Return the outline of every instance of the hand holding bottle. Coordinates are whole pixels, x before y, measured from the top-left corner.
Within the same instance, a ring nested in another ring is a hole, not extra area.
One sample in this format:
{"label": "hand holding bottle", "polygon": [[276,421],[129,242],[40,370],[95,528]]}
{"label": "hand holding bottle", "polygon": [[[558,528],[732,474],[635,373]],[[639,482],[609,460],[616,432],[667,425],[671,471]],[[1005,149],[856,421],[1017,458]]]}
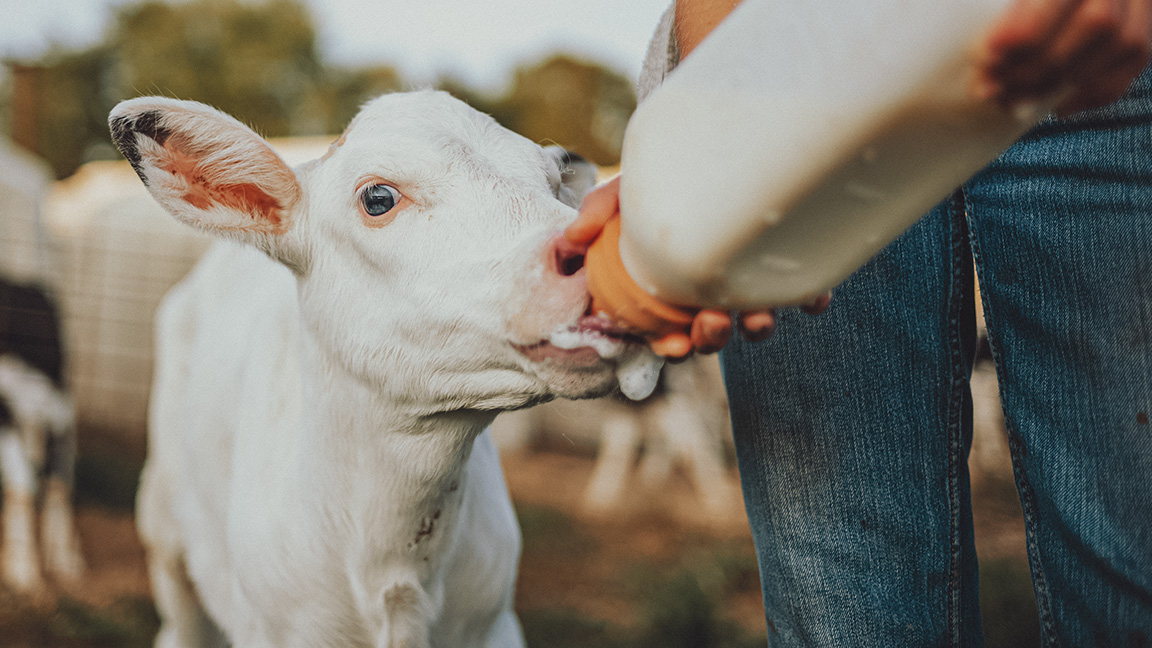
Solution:
{"label": "hand holding bottle", "polygon": [[[1152,0],[1016,0],[1009,8],[986,29],[984,38],[975,40],[978,45],[973,73],[968,81],[973,103],[992,101],[1008,108],[1055,104],[1060,112],[1065,113],[1104,104],[1118,97],[1145,65],[1152,49]],[[594,296],[611,294],[622,295],[607,311],[615,311],[650,338],[654,351],[669,357],[680,357],[695,351],[710,354],[725,345],[731,333],[733,318],[719,310],[681,309],[642,293],[655,291],[650,286],[639,292],[635,286],[624,289],[610,281],[602,280],[594,287],[590,270],[590,285]],[[675,30],[682,57],[687,56],[736,4],[730,0],[677,0]],[[577,220],[567,233],[569,240],[588,247],[619,212],[619,182],[619,178],[594,191],[585,202]],[[661,203],[663,194],[645,194],[642,203],[629,185],[629,233],[652,232],[652,219],[676,206]],[[811,280],[800,281],[793,277],[786,281],[760,282],[760,286],[789,286],[800,289],[798,294],[749,297],[740,301],[756,303],[796,303],[803,300],[804,282],[817,282],[812,295],[834,284],[834,278],[819,278],[814,273]],[[775,323],[773,310],[744,311],[738,318],[738,326],[750,340],[764,339],[771,333]],[[1002,140],[1004,146],[1022,131],[1006,122],[988,130],[988,159],[976,156],[964,163],[973,173],[991,157],[995,142]],[[920,187],[919,192],[934,194],[915,198],[919,205],[915,211],[906,206],[910,218],[932,204],[935,191],[945,192],[948,187],[939,179],[933,183],[905,183],[904,187]],[[680,250],[684,255],[683,269],[712,268],[701,261],[687,261],[693,254],[686,251],[697,235],[698,226],[676,232],[680,237]],[[625,275],[617,254],[612,265],[606,262],[607,255],[598,255],[589,266],[598,266],[600,278]],[[687,303],[729,300],[687,295],[697,288],[686,289],[684,282],[690,275],[675,277],[681,284],[676,289]],[[841,256],[840,265],[846,265],[839,277],[843,277],[880,247],[873,248],[853,257]],[[845,241],[818,241],[821,226],[806,213],[804,219],[797,218],[794,223],[804,220],[818,228],[813,243],[820,249],[835,248]],[[665,259],[682,257],[677,253],[649,249],[646,263],[666,264]],[[615,248],[620,227],[608,225],[602,240],[612,240],[611,244],[599,244],[591,250]],[[650,272],[645,285],[666,286],[669,280],[667,274]],[[880,241],[893,239],[907,224],[887,232],[873,231],[872,238]],[[765,3],[744,13],[745,17],[758,19],[745,25],[760,25]],[[668,164],[668,157],[658,157],[661,161],[657,176],[669,167],[685,176],[684,169]],[[872,190],[872,195],[890,195],[900,189],[895,186]],[[647,223],[641,226],[636,211],[644,211],[643,205],[649,205]],[[822,298],[808,310],[819,311],[827,307],[827,296]],[[717,194],[732,196],[733,187],[717,187]],[[632,168],[625,164],[629,178],[645,178]],[[779,196],[781,187],[763,188],[763,193]],[[624,303],[631,316],[617,309]],[[659,145],[648,142],[649,149],[661,149]],[[638,325],[641,320],[660,325]],[[651,188],[641,180],[637,187]],[[786,55],[782,65],[792,65]],[[728,56],[738,58],[738,54],[729,51]],[[781,182],[771,173],[766,177]],[[958,175],[950,182],[962,182]],[[713,215],[729,213],[720,209]],[[692,150],[681,143],[680,149]],[[840,69],[830,62],[828,67]],[[652,183],[650,172],[646,182]],[[788,254],[781,257],[788,262]]]}
{"label": "hand holding bottle", "polygon": [[1109,103],[1118,98],[1147,64],[1152,50],[1152,0],[1018,0],[986,39],[976,91],[982,98],[994,100],[1006,106],[1038,101],[1059,93],[1066,94],[1056,111],[1064,115]]}
{"label": "hand holding bottle", "polygon": [[[678,335],[668,335],[651,343],[653,349],[657,354],[673,359],[683,358],[694,352],[706,354],[717,352],[729,342],[732,329],[732,315],[721,311],[704,309],[695,313],[688,332]],[[571,242],[580,246],[588,246],[597,238],[608,221],[619,216],[619,175],[596,188],[586,196],[581,206],[579,218],[565,230],[565,237]],[[746,339],[753,342],[767,339],[775,329],[775,314],[773,310],[767,309],[740,313],[736,316],[737,326]],[[819,314],[828,307],[832,295],[828,293],[802,309],[810,314]]]}

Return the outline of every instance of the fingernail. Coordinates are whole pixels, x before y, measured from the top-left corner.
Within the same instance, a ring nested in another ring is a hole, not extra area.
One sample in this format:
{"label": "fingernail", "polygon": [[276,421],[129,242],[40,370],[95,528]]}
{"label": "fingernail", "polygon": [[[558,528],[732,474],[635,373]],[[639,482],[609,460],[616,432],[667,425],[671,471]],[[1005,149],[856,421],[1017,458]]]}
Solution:
{"label": "fingernail", "polygon": [[671,359],[675,359],[685,357],[692,349],[692,344],[688,336],[683,334],[669,334],[662,338],[650,342],[650,346],[656,354]]}
{"label": "fingernail", "polygon": [[1013,105],[1012,112],[1014,119],[1023,124],[1033,124],[1043,118],[1049,112],[1044,109],[1039,101],[1033,100],[1018,101]]}
{"label": "fingernail", "polygon": [[975,98],[981,101],[987,101],[992,99],[996,94],[998,89],[996,85],[990,81],[982,79],[973,83],[972,93]]}
{"label": "fingernail", "polygon": [[746,331],[746,338],[753,342],[758,342],[767,339],[774,331],[774,324],[764,325]]}
{"label": "fingernail", "polygon": [[718,340],[726,335],[730,328],[729,324],[718,322],[712,322],[705,325],[704,330],[706,337],[711,340]]}

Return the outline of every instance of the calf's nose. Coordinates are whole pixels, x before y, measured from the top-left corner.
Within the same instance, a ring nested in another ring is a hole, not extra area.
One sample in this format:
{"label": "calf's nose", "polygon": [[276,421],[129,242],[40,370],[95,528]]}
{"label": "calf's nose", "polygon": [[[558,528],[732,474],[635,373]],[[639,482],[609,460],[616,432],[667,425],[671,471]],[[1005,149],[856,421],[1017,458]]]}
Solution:
{"label": "calf's nose", "polygon": [[569,277],[578,273],[584,266],[585,256],[588,246],[574,243],[567,240],[562,234],[552,238],[549,243],[550,257],[552,261],[552,271],[563,277]]}

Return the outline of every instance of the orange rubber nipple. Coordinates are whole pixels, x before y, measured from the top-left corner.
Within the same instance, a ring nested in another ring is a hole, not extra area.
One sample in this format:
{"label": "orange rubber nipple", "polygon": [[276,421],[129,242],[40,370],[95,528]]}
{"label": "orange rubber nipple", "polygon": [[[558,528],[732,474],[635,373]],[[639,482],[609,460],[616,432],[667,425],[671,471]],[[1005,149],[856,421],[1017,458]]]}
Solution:
{"label": "orange rubber nipple", "polygon": [[653,350],[658,354],[675,357],[686,355],[691,349],[691,343],[688,336],[696,310],[683,308],[662,301],[644,291],[627,273],[619,254],[620,220],[617,216],[607,223],[586,254],[585,264],[588,288],[592,296],[592,308],[595,313],[605,313],[614,321],[648,339]]}

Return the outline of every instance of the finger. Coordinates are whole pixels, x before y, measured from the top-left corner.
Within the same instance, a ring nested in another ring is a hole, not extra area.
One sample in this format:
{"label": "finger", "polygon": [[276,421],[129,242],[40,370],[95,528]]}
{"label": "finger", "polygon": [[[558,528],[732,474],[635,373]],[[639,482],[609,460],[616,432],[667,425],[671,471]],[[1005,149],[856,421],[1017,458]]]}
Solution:
{"label": "finger", "polygon": [[1080,4],[1080,0],[1017,0],[990,33],[984,44],[986,65],[995,66],[1035,55],[1072,16]]}
{"label": "finger", "polygon": [[809,304],[801,307],[802,311],[809,315],[818,315],[824,312],[829,307],[832,297],[832,292],[827,292],[819,297]]}
{"label": "finger", "polygon": [[1096,82],[1098,74],[1110,70],[1109,66],[1118,56],[1127,6],[1125,0],[1084,0],[1050,40],[1030,55],[1015,61],[999,72],[1004,89],[1001,101],[1007,105],[1050,97],[1069,87],[1073,98],[1086,82]]}
{"label": "finger", "polygon": [[1079,5],[1081,0],[1017,0],[986,37],[982,50],[976,87],[978,96],[1003,103],[1003,97],[1013,81],[1011,71],[1037,57],[1044,47],[1071,17]]}
{"label": "finger", "polygon": [[1131,43],[1140,42],[1145,48],[1152,38],[1152,3],[1147,0],[1129,0],[1124,38]]}
{"label": "finger", "polygon": [[1142,69],[1152,57],[1152,1],[1146,0],[1129,0],[1121,41],[1128,52]]}
{"label": "finger", "polygon": [[1111,56],[1084,73],[1085,81],[1082,88],[1058,107],[1057,113],[1064,115],[1111,103],[1120,97],[1148,64],[1152,51],[1152,3],[1147,0],[1128,0],[1121,33],[1115,38],[1109,49]]}
{"label": "finger", "polygon": [[1131,66],[1121,66],[1114,71],[1101,76],[1098,82],[1085,84],[1066,100],[1056,107],[1054,112],[1060,116],[1065,117],[1081,111],[1106,105],[1114,102],[1121,97],[1130,85],[1132,81],[1144,67],[1147,61],[1145,56],[1143,65]]}
{"label": "finger", "polygon": [[1092,63],[1113,58],[1119,37],[1123,32],[1128,6],[1127,0],[1085,0],[1047,47],[1047,58],[1057,67],[1073,70],[1090,68]]}
{"label": "finger", "polygon": [[662,356],[671,361],[684,360],[692,351],[692,343],[688,334],[682,333],[673,333],[656,340],[650,341],[649,345],[656,354]]}
{"label": "finger", "polygon": [[720,311],[704,310],[696,314],[691,327],[690,336],[691,343],[697,353],[709,354],[717,352],[727,344],[731,336],[732,326],[732,321],[729,315]]}
{"label": "finger", "polygon": [[564,231],[565,238],[574,243],[581,244],[591,243],[597,237],[604,226],[619,210],[619,175],[608,182],[596,188],[586,195],[581,205],[577,219]]}
{"label": "finger", "polygon": [[771,311],[750,311],[739,314],[739,328],[746,339],[751,342],[759,342],[766,339],[774,332],[776,323],[775,314]]}

